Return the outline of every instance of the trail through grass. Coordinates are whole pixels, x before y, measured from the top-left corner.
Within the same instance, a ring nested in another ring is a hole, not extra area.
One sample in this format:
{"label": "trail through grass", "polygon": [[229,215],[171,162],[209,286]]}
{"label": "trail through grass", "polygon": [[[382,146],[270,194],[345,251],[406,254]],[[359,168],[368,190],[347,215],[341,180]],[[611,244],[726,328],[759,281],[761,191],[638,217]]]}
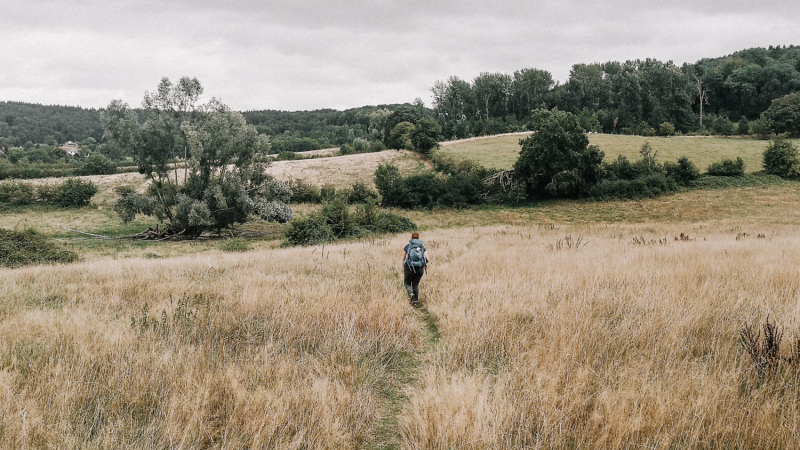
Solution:
{"label": "trail through grass", "polygon": [[426,362],[434,352],[439,342],[440,335],[436,317],[432,315],[427,306],[428,300],[421,285],[421,296],[423,300],[414,309],[413,316],[424,326],[423,344],[413,358],[398,366],[398,370],[394,377],[402,384],[391,388],[385,392],[385,399],[387,403],[384,416],[380,419],[377,425],[375,441],[364,446],[368,449],[400,449],[402,445],[402,435],[398,417],[406,406],[409,399],[407,393],[419,382],[420,366]]}

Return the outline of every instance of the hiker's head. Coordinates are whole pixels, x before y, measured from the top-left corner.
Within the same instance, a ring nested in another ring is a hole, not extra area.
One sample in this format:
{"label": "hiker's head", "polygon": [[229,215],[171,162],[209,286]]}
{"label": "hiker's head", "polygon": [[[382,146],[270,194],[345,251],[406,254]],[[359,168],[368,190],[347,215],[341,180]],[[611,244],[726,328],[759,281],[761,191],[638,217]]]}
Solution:
{"label": "hiker's head", "polygon": [[413,234],[412,232],[411,238],[414,239],[419,239],[419,233],[415,232]]}

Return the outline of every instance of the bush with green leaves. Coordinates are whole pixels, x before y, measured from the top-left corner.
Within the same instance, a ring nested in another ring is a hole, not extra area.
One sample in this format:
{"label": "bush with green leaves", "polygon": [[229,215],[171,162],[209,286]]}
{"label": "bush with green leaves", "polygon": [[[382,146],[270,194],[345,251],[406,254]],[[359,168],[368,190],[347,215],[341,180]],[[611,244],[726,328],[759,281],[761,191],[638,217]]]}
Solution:
{"label": "bush with green leaves", "polygon": [[726,116],[722,115],[718,115],[711,120],[709,125],[709,129],[718,135],[726,136],[730,136],[735,134],[735,129],[734,125]]}
{"label": "bush with green leaves", "polygon": [[481,176],[456,174],[450,175],[438,174],[429,172],[411,175],[407,177],[399,176],[393,177],[397,167],[391,166],[377,169],[376,174],[376,185],[381,195],[383,205],[408,209],[421,209],[439,207],[452,207],[456,208],[486,203],[486,195],[489,190],[484,184]]}
{"label": "bush with green leaves", "polygon": [[32,230],[18,231],[9,230],[0,228],[0,266],[4,267],[13,268],[39,264],[71,263],[80,260],[79,256],[74,252],[60,248],[58,244],[44,236]]}
{"label": "bush with green leaves", "polygon": [[750,127],[751,133],[755,134],[761,139],[769,139],[773,134],[773,130],[771,121],[763,114],[758,119],[752,122]]}
{"label": "bush with green leaves", "polygon": [[347,202],[351,204],[361,203],[365,203],[369,201],[378,199],[378,193],[362,181],[356,181],[351,187],[342,189],[343,193],[343,196],[346,196]]}
{"label": "bush with green leaves", "polygon": [[87,206],[90,202],[91,198],[96,194],[98,190],[96,185],[90,181],[85,181],[74,178],[69,178],[55,188],[52,195],[52,202],[61,207],[80,207]]}
{"label": "bush with green leaves", "polygon": [[750,123],[746,117],[744,116],[743,115],[737,124],[737,133],[740,135],[749,135],[751,131],[750,127]]}
{"label": "bush with green leaves", "polygon": [[398,149],[412,149],[414,148],[411,137],[415,130],[415,125],[410,122],[400,122],[391,129],[389,133],[388,146],[389,148]]}
{"label": "bush with green leaves", "polygon": [[298,160],[305,159],[301,155],[295,152],[289,151],[280,151],[274,159],[276,161],[285,161]]}
{"label": "bush with green leaves", "polygon": [[514,166],[514,174],[515,182],[524,184],[529,197],[576,197],[600,180],[601,174],[601,164],[604,154],[598,147],[589,145],[589,141],[577,119],[573,114],[556,110],[551,111],[538,109],[532,112],[529,128],[534,132],[531,136],[520,141],[521,148],[520,155]]}
{"label": "bush with green leaves", "polygon": [[630,180],[622,179],[611,180],[607,179],[600,182],[591,187],[589,193],[590,197],[601,200],[622,199],[633,199],[655,197],[673,192],[677,189],[677,185],[674,179],[662,173],[654,173]]}
{"label": "bush with green leaves", "polygon": [[456,174],[469,175],[478,174],[486,177],[497,170],[484,168],[481,164],[474,160],[463,156],[454,155],[435,150],[431,154],[431,159],[435,171],[451,175]]}
{"label": "bush with green leaves", "polygon": [[78,168],[77,171],[78,175],[98,175],[117,174],[117,166],[118,165],[105,156],[100,154],[93,154],[87,158]]}
{"label": "bush with green leaves", "polygon": [[238,238],[229,238],[231,239],[226,239],[219,244],[218,248],[223,251],[228,252],[244,252],[250,250],[251,248],[250,244],[246,240]]}
{"label": "bush with green leaves", "polygon": [[800,175],[800,158],[798,155],[798,148],[791,142],[787,140],[779,138],[774,138],[769,144],[763,153],[763,167],[766,173],[776,175],[783,177],[795,177]]}
{"label": "bush with green leaves", "polygon": [[28,205],[34,203],[37,199],[37,193],[35,188],[32,184],[16,181],[0,183],[0,203],[6,203],[14,205]]}
{"label": "bush with green leaves", "polygon": [[320,209],[305,216],[294,219],[284,233],[287,245],[311,245],[335,241],[341,239],[372,233],[395,233],[414,230],[416,226],[410,219],[387,211],[379,210],[375,202],[371,201],[357,207],[354,213],[341,199],[324,205]]}
{"label": "bush with green leaves", "polygon": [[730,159],[724,159],[709,165],[706,171],[707,175],[718,176],[740,176],[744,174],[746,167],[746,165],[740,156],[734,160]]}
{"label": "bush with green leaves", "polygon": [[679,186],[688,186],[693,181],[697,179],[701,174],[693,162],[686,156],[682,156],[675,162],[665,162],[663,166],[665,175],[675,180]]}
{"label": "bush with green leaves", "polygon": [[658,135],[664,137],[670,137],[676,135],[676,130],[673,124],[669,122],[664,122],[659,125]]}
{"label": "bush with green leaves", "polygon": [[320,188],[315,185],[311,184],[302,179],[293,179],[288,182],[288,186],[292,192],[291,203],[319,203],[321,200]]}
{"label": "bush with green leaves", "polygon": [[794,92],[777,99],[772,100],[771,104],[764,113],[765,118],[769,120],[772,126],[773,131],[777,133],[785,133],[796,136],[800,136],[800,93]]}

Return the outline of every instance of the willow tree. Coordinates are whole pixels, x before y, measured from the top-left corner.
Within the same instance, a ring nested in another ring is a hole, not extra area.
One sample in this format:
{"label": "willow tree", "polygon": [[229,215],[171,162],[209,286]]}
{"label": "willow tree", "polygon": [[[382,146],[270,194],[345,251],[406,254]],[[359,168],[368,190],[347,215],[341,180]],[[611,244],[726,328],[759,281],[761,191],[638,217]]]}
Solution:
{"label": "willow tree", "polygon": [[194,238],[209,229],[221,230],[246,221],[255,215],[267,220],[284,222],[292,219],[292,211],[287,205],[292,191],[284,184],[267,175],[269,143],[267,136],[260,135],[252,125],[248,125],[243,116],[214,99],[204,104],[197,104],[203,88],[196,79],[183,78],[175,85],[164,77],[155,92],[146,92],[142,104],[143,124],[137,113],[121,100],[113,100],[100,116],[105,130],[104,140],[130,151],[139,170],[151,181],[145,193],[123,191],[114,209],[126,223],[139,214],[155,216],[167,224],[171,232]]}

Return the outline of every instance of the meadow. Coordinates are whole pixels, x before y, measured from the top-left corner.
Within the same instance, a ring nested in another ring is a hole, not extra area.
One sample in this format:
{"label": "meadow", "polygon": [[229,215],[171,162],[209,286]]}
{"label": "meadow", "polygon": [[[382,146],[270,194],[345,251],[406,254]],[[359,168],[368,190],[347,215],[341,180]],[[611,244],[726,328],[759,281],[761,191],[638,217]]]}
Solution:
{"label": "meadow", "polygon": [[[143,218],[123,228],[109,210],[112,194],[80,210],[31,207],[0,210],[3,227],[36,228],[81,254],[83,262],[0,271],[0,448],[196,448],[363,449],[728,448],[800,448],[800,361],[792,347],[800,334],[800,195],[797,182],[773,180],[763,185],[687,191],[654,199],[606,202],[564,200],[459,210],[404,211],[417,225],[433,259],[421,286],[422,306],[411,308],[402,287],[400,259],[407,235],[380,236],[319,246],[282,248],[276,234],[253,240],[249,252],[224,252],[216,239],[193,242],[139,242],[74,239],[59,226],[121,235],[153,224]],[[782,327],[784,339],[776,372],[760,373],[742,345],[740,333],[744,325],[762,326],[768,319]],[[278,232],[281,226],[256,222],[247,228]]]}
{"label": "meadow", "polygon": [[[703,172],[711,163],[726,159],[742,158],[746,165],[746,173],[762,171],[762,153],[768,145],[768,141],[750,138],[734,137],[707,137],[703,136],[653,137],[600,134],[590,134],[589,139],[591,145],[597,145],[605,154],[605,160],[609,162],[621,154],[632,161],[640,159],[639,151],[645,142],[649,142],[659,161],[674,161],[683,156],[687,156]],[[523,133],[469,140],[443,145],[443,152],[470,157],[487,167],[502,169],[511,168],[518,157],[520,149],[519,140],[528,136]]]}

